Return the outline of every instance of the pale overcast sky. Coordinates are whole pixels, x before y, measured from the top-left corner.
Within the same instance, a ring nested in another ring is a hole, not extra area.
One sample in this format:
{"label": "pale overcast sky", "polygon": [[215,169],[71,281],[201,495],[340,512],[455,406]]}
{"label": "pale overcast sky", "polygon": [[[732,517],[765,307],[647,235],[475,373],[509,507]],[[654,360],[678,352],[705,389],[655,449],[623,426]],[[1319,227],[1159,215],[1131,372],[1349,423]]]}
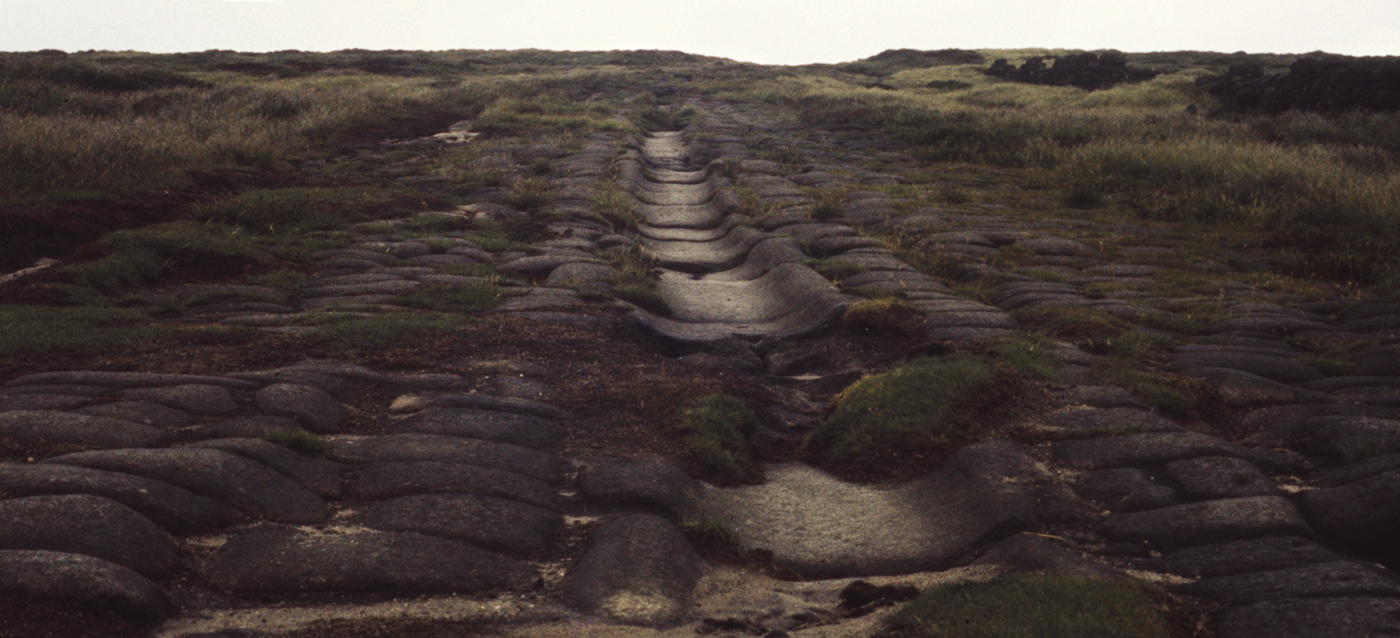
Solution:
{"label": "pale overcast sky", "polygon": [[369,49],[514,49],[591,50],[652,49],[675,50],[771,64],[851,61],[888,49],[997,48],[1054,47],[1085,49],[1114,48],[1128,52],[1190,50],[1302,53],[1319,50],[1354,55],[1400,55],[1400,0],[994,0],[986,3],[973,0],[676,0],[672,1],[520,0],[0,0],[0,51],[30,51],[42,49],[170,52],[230,49],[243,51]]}

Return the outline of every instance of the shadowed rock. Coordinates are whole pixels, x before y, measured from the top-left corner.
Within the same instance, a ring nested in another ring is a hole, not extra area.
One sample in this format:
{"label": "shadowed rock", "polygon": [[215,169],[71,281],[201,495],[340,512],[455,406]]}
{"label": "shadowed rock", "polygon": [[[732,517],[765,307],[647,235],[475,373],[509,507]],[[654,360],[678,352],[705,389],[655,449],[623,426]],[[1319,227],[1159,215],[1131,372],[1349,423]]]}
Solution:
{"label": "shadowed rock", "polygon": [[559,458],[533,449],[514,445],[460,437],[423,434],[391,434],[373,438],[334,442],[330,457],[334,460],[355,463],[364,463],[374,461],[423,461],[461,463],[516,472],[545,481],[559,482],[567,465]]}
{"label": "shadowed rock", "polygon": [[1117,539],[1147,541],[1158,547],[1170,549],[1277,534],[1312,537],[1312,531],[1301,514],[1288,499],[1277,496],[1256,497],[1214,500],[1113,516],[1107,521],[1109,536]]}
{"label": "shadowed rock", "polygon": [[329,513],[326,503],[313,492],[270,468],[232,453],[214,449],[174,448],[170,449],[131,449],[84,452],[52,458],[48,463],[89,467],[95,469],[129,473],[170,483],[227,504],[251,516],[281,522],[300,524],[324,522]]}
{"label": "shadowed rock", "polygon": [[188,534],[220,529],[244,520],[243,514],[221,503],[167,483],[126,473],[97,470],[84,467],[52,464],[0,464],[0,490],[15,497],[55,494],[90,494],[107,498],[131,508],[174,534]]}
{"label": "shadowed rock", "polygon": [[365,500],[378,500],[415,494],[434,493],[462,493],[505,498],[556,510],[561,508],[561,499],[550,484],[540,479],[509,471],[458,463],[434,462],[376,462],[367,464],[356,470],[348,485],[348,493],[357,498]]}
{"label": "shadowed rock", "polygon": [[76,410],[77,413],[93,416],[118,419],[164,429],[188,426],[194,424],[198,418],[188,412],[155,403],[143,401],[122,401],[111,403],[96,405]]}
{"label": "shadowed rock", "polygon": [[508,499],[468,494],[439,493],[398,497],[377,503],[366,509],[361,518],[366,527],[386,531],[415,532],[452,539],[518,556],[539,559],[546,557],[563,528],[563,518],[556,512]]}
{"label": "shadowed rock", "polygon": [[1153,562],[1154,568],[1193,578],[1226,576],[1276,570],[1310,564],[1342,560],[1340,554],[1314,541],[1294,536],[1268,536],[1260,538],[1191,547],[1166,554]]}
{"label": "shadowed rock", "polygon": [[503,589],[520,589],[538,578],[531,568],[489,551],[458,542],[415,534],[391,533],[364,533],[329,535],[317,535],[277,526],[261,526],[235,536],[213,556],[206,576],[215,587],[234,592],[293,593],[338,591],[347,592],[451,593],[464,594]]}
{"label": "shadowed rock", "polygon": [[2,550],[0,554],[0,595],[16,596],[34,599],[53,599],[68,600],[114,610],[142,621],[155,621],[170,611],[170,603],[161,588],[135,571],[114,563],[91,556],[43,550]]}
{"label": "shadowed rock", "polygon": [[320,433],[339,433],[344,419],[344,409],[338,401],[323,390],[312,386],[282,383],[277,383],[266,387],[256,393],[255,400],[258,406],[264,413],[291,418],[302,424],[309,430]]}
{"label": "shadowed rock", "polygon": [[83,494],[35,496],[0,501],[0,550],[46,550],[94,556],[126,567],[152,578],[162,577],[170,573],[179,559],[179,551],[170,537],[152,522],[132,509],[106,498]]}
{"label": "shadowed rock", "polygon": [[0,413],[0,436],[8,437],[22,443],[44,441],[58,443],[68,443],[111,448],[152,447],[167,444],[172,438],[169,433],[147,426],[122,420],[61,412],[39,411],[12,411]]}
{"label": "shadowed rock", "polygon": [[1400,469],[1368,477],[1340,487],[1309,490],[1300,495],[1301,506],[1313,523],[1324,533],[1363,544],[1392,546],[1400,531],[1400,499],[1395,498],[1400,492]]}
{"label": "shadowed rock", "polygon": [[225,414],[236,411],[238,406],[228,389],[222,385],[204,384],[184,384],[179,385],[130,389],[122,393],[125,398],[147,401],[198,414]]}
{"label": "shadowed rock", "polygon": [[410,432],[475,438],[537,449],[550,449],[555,447],[563,440],[563,428],[550,421],[536,416],[476,409],[436,408],[417,413],[397,423],[391,430],[397,432]]}
{"label": "shadowed rock", "polygon": [[604,507],[635,507],[649,509],[674,517],[682,517],[694,510],[695,500],[700,488],[698,484],[677,467],[657,461],[610,456],[597,466],[585,470],[580,477],[580,491],[590,503]]}
{"label": "shadowed rock", "polygon": [[1347,597],[1268,601],[1231,609],[1223,614],[1215,634],[1221,638],[1332,638],[1383,637],[1400,635],[1396,630],[1396,619],[1400,617],[1400,598],[1365,598]]}
{"label": "shadowed rock", "polygon": [[343,480],[341,474],[345,468],[337,463],[299,453],[281,445],[257,438],[226,438],[201,441],[189,447],[218,449],[237,454],[271,468],[325,498],[337,498],[341,496]]}
{"label": "shadowed rock", "polygon": [[1239,604],[1271,600],[1352,596],[1370,596],[1400,598],[1400,584],[1373,569],[1355,562],[1338,561],[1318,563],[1285,569],[1204,579],[1181,587],[1182,591],[1210,599]]}

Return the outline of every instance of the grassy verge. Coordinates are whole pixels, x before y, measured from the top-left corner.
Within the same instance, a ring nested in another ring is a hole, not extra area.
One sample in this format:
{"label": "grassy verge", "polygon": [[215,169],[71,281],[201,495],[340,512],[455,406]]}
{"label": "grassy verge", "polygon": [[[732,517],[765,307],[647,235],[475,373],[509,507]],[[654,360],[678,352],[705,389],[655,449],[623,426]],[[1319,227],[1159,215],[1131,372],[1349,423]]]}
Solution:
{"label": "grassy verge", "polygon": [[[1363,114],[1327,115],[1289,113],[1275,116],[1236,114],[1221,118],[1194,116],[1186,107],[1207,112],[1215,103],[1200,83],[1221,70],[1217,56],[1184,54],[1180,56],[1143,56],[1141,61],[1169,72],[1151,81],[1098,91],[1007,83],[981,74],[984,64],[946,64],[893,71],[872,88],[867,78],[813,68],[736,91],[734,97],[765,102],[792,110],[802,125],[837,130],[862,129],[911,143],[915,154],[927,161],[980,163],[1029,169],[1075,207],[1105,207],[1143,217],[1213,228],[1246,228],[1252,245],[1268,253],[1273,268],[1289,275],[1391,291],[1400,285],[1400,270],[1384,257],[1400,248],[1400,183],[1393,170],[1400,165],[1400,125],[1388,116]],[[1016,59],[1043,52],[994,51],[983,56]],[[952,194],[951,204],[965,198]]]}

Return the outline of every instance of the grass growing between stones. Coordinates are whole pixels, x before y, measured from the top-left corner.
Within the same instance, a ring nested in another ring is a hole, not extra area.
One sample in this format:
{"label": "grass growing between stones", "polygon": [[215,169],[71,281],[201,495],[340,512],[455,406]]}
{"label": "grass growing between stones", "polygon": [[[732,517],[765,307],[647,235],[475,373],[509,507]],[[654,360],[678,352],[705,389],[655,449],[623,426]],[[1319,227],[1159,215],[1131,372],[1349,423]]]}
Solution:
{"label": "grass growing between stones", "polygon": [[300,428],[285,429],[281,428],[271,430],[264,434],[262,438],[267,441],[285,447],[305,456],[321,457],[330,451],[330,444],[324,438]]}
{"label": "grass growing between stones", "polygon": [[842,327],[847,330],[864,333],[897,334],[913,335],[917,333],[925,316],[924,312],[907,300],[893,296],[858,301],[849,307],[842,316]]}
{"label": "grass growing between stones", "polygon": [[277,260],[270,252],[246,236],[239,236],[214,226],[189,222],[174,222],[107,234],[98,244],[102,253],[99,258],[65,267],[61,271],[73,284],[110,292],[124,286],[153,282],[173,272],[197,270],[204,273],[214,272],[232,275],[274,264]]}
{"label": "grass growing between stones", "polygon": [[157,328],[147,325],[149,318],[145,313],[131,309],[80,307],[76,308],[63,308],[19,306],[0,306],[0,356],[40,355],[56,352],[122,346],[146,341],[159,333]]}
{"label": "grass growing between stones", "polygon": [[993,425],[989,415],[1014,403],[1013,399],[1026,384],[1015,371],[983,356],[956,354],[942,357],[917,359],[897,368],[861,379],[836,397],[832,413],[810,434],[805,451],[810,462],[838,475],[858,479],[908,478],[932,471],[957,448],[976,439]]}
{"label": "grass growing between stones", "polygon": [[498,306],[503,295],[500,288],[490,283],[476,284],[446,285],[423,285],[395,296],[392,301],[395,305],[424,310],[470,314],[484,312]]}
{"label": "grass growing between stones", "polygon": [[446,333],[470,324],[470,319],[459,315],[435,312],[421,313],[392,313],[367,317],[343,316],[332,322],[318,327],[310,334],[310,338],[322,342],[334,350],[352,352],[362,352],[397,345],[410,340],[430,335]]}
{"label": "grass growing between stones", "polygon": [[742,400],[728,394],[715,394],[701,398],[682,413],[677,428],[682,436],[682,457],[692,463],[700,477],[717,484],[734,484],[751,482],[759,478],[760,471],[749,450],[748,437],[752,436],[758,424],[757,417]]}
{"label": "grass growing between stones", "polygon": [[1176,638],[1186,633],[1179,630],[1183,615],[1169,595],[1157,587],[1140,581],[1056,574],[1017,574],[977,583],[962,583],[931,588],[896,612],[886,621],[889,638],[1074,638],[1119,636],[1138,638]]}
{"label": "grass growing between stones", "polygon": [[639,245],[626,248],[618,248],[603,252],[599,256],[608,261],[617,270],[611,280],[615,295],[618,299],[631,303],[648,312],[662,316],[670,316],[671,309],[658,289],[658,269],[656,260],[644,254]]}
{"label": "grass growing between stones", "polygon": [[275,235],[292,235],[309,231],[343,229],[354,223],[406,216],[423,208],[423,195],[395,188],[356,187],[323,188],[318,187],[298,187],[249,191],[225,200],[198,207],[193,211],[194,217],[257,233]]}

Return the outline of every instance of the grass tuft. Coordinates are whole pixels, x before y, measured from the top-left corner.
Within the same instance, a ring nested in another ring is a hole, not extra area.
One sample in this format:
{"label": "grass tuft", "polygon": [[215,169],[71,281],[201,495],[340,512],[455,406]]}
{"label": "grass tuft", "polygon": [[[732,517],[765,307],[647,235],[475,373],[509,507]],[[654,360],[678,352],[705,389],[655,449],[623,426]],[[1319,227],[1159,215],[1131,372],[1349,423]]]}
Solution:
{"label": "grass tuft", "polygon": [[725,394],[716,394],[701,398],[682,413],[678,428],[682,436],[682,456],[695,464],[701,477],[717,484],[734,484],[751,482],[759,478],[760,472],[749,451],[748,437],[752,436],[758,424],[757,416],[738,398]]}
{"label": "grass tuft", "polygon": [[364,351],[388,347],[431,335],[448,333],[469,324],[469,320],[457,314],[433,313],[395,313],[366,317],[339,317],[330,323],[318,327],[310,334],[312,338],[344,350]]}
{"label": "grass tuft", "polygon": [[315,434],[300,428],[278,428],[266,432],[262,438],[267,441],[283,446],[305,456],[320,457],[325,456],[331,449],[329,442]]}
{"label": "grass tuft", "polygon": [[842,316],[842,326],[847,330],[864,333],[913,335],[918,333],[926,314],[912,303],[895,295],[856,302],[849,307]]}
{"label": "grass tuft", "polygon": [[935,358],[922,358],[883,373],[867,376],[837,395],[831,415],[813,431],[807,442],[807,455],[812,462],[839,475],[862,478],[910,477],[931,471],[959,446],[974,439],[978,425],[974,413],[993,392],[996,380],[1015,376],[1011,371],[1001,371],[986,357],[959,354]]}
{"label": "grass tuft", "polygon": [[392,304],[416,309],[467,314],[481,313],[498,306],[502,298],[502,292],[497,286],[489,283],[476,284],[448,285],[421,285],[413,289],[395,296],[392,300]]}

